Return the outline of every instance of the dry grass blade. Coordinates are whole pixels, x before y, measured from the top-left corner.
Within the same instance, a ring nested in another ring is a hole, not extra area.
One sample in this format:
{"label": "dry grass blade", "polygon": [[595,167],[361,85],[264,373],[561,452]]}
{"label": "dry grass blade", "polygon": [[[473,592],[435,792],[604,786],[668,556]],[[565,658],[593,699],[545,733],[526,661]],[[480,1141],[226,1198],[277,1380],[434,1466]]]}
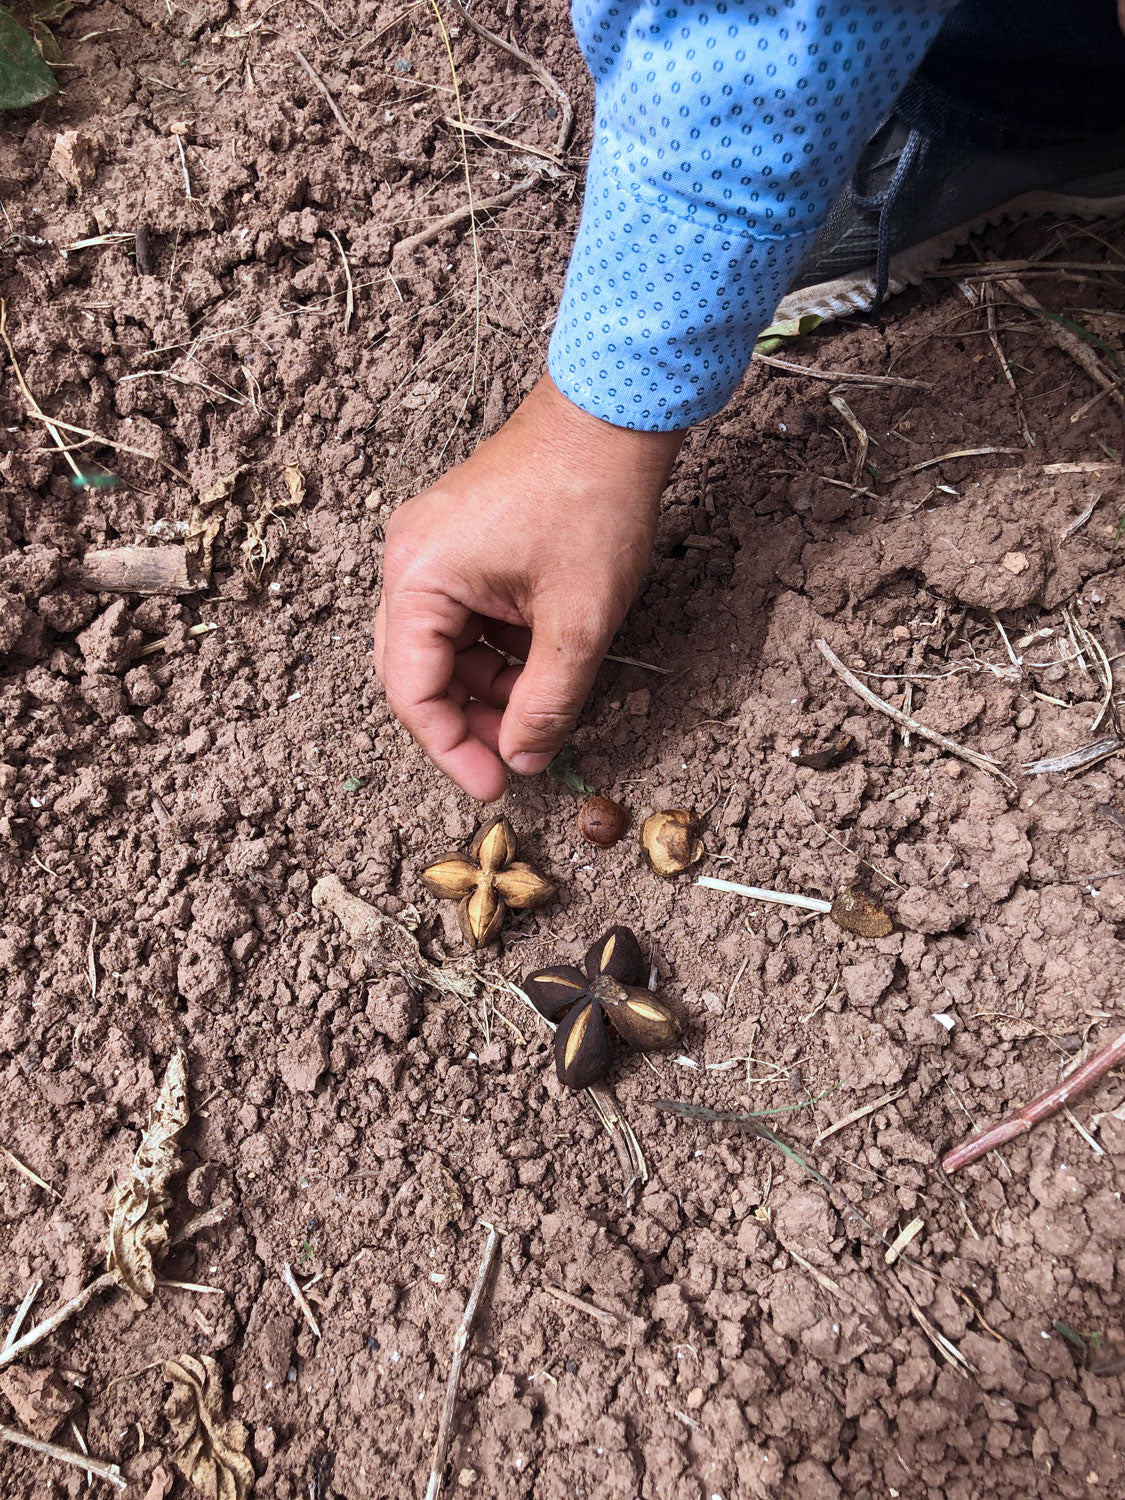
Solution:
{"label": "dry grass blade", "polygon": [[30,1310],[42,1289],[43,1283],[41,1279],[35,1279],[31,1283],[15,1313],[4,1340],[3,1344],[0,1349],[6,1350],[14,1344]]}
{"label": "dry grass blade", "polygon": [[0,1350],[0,1369],[7,1365],[47,1337],[85,1307],[94,1296],[114,1285],[117,1279],[108,1272],[98,1277],[25,1334]]}
{"label": "dry grass blade", "polygon": [[424,1500],[438,1500],[451,1439],[457,1395],[473,1323],[499,1245],[500,1235],[496,1229],[489,1225],[488,1236],[477,1276],[466,1303],[460,1324],[454,1337],[453,1356],[433,1451],[429,1477]]}
{"label": "dry grass blade", "polygon": [[971,750],[897,709],[869,689],[843,664],[823,638],[819,638],[816,643],[819,650],[833,670],[861,699],[899,724],[971,765],[996,777],[1014,790],[1017,784],[1002,770],[995,758]]}
{"label": "dry grass blade", "polygon": [[187,1355],[165,1362],[164,1370],[173,1387],[164,1409],[177,1445],[171,1456],[174,1467],[200,1494],[220,1500],[244,1500],[254,1486],[255,1472],[245,1452],[249,1433],[241,1421],[225,1415],[220,1369],[214,1360],[204,1354],[200,1360]]}
{"label": "dry grass blade", "polygon": [[[476,216],[507,206],[535,187],[545,176],[545,170],[534,170],[507,189],[486,199],[474,201],[468,169],[466,138],[469,128],[464,119],[457,86],[458,119],[456,123],[461,146],[468,198],[467,203],[434,221],[424,229],[396,243],[393,253],[396,258],[406,255],[467,220],[475,227]],[[560,122],[553,150],[554,157],[560,158],[564,155],[573,127],[574,111],[569,95],[553,77],[535,58],[497,34],[488,30],[457,4],[453,9],[469,28],[518,61],[532,73],[559,104]],[[444,30],[439,11],[438,19]]]}
{"label": "dry grass blade", "polygon": [[917,1216],[905,1226],[886,1250],[884,1258],[887,1265],[893,1264],[918,1235],[924,1227],[924,1220]]}
{"label": "dry grass blade", "polygon": [[0,1145],[0,1152],[20,1174],[37,1186],[51,1194],[57,1199],[61,1199],[61,1194],[24,1163],[10,1150],[6,1147]]}
{"label": "dry grass blade", "polygon": [[897,1099],[903,1094],[904,1090],[900,1088],[889,1092],[868,1104],[861,1106],[834,1123],[818,1134],[813,1143],[814,1149],[835,1134]]}
{"label": "dry grass blade", "polygon": [[293,1297],[301,1313],[313,1334],[319,1340],[322,1336],[321,1329],[304,1294],[296,1280],[291,1267],[288,1262],[283,1262],[281,1274],[283,1281]]}
{"label": "dry grass blade", "polygon": [[353,280],[349,262],[339,237],[334,230],[329,229],[328,232],[336,246],[343,265],[346,285],[346,291],[345,312],[343,329],[345,336],[349,333],[355,305]]}
{"label": "dry grass blade", "polygon": [[883,386],[922,390],[932,390],[931,386],[925,382],[904,377],[876,375],[834,370],[823,370],[788,361],[775,356],[756,353],[752,356],[754,361],[784,372],[833,382],[869,386]]}
{"label": "dry grass blade", "polygon": [[987,446],[983,447],[950,451],[910,466],[890,477],[889,483],[925,470],[949,461],[972,457],[998,454],[1005,455],[1020,455],[1024,450],[1006,447]]}
{"label": "dry grass blade", "polygon": [[1125,397],[1122,393],[1120,379],[1110,374],[1089,344],[1047,310],[1022,284],[1018,279],[1013,277],[999,281],[1000,289],[1014,302],[1040,315],[1048,335],[1118,406],[1125,408]]}
{"label": "dry grass blade", "polygon": [[583,1091],[610,1138],[620,1164],[625,1181],[624,1193],[627,1198],[635,1185],[645,1185],[649,1179],[648,1168],[638,1139],[630,1123],[623,1114],[610,1088],[603,1083],[593,1085]]}
{"label": "dry grass blade", "polygon": [[1074,771],[1085,768],[1110,756],[1122,748],[1125,743],[1115,736],[1102,739],[1067,753],[1022,764],[1021,770],[1032,775]]}
{"label": "dry grass blade", "polygon": [[119,1490],[126,1490],[127,1484],[118,1465],[102,1461],[49,1442],[44,1442],[25,1432],[0,1424],[0,1439],[85,1471],[87,1475],[105,1480]]}
{"label": "dry grass blade", "polygon": [[150,1120],[136,1152],[125,1184],[117,1190],[111,1202],[107,1268],[121,1285],[148,1301],[153,1294],[156,1280],[153,1256],[167,1247],[169,1237],[166,1214],[171,1201],[167,1186],[169,1179],[181,1164],[175,1141],[189,1119],[185,1052],[180,1048],[172,1055]]}

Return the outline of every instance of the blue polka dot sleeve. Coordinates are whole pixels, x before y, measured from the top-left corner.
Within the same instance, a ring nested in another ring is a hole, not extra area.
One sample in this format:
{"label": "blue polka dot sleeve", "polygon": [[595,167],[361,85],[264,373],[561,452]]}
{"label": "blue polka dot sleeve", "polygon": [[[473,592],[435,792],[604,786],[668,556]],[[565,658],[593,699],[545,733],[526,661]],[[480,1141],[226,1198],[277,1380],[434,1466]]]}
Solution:
{"label": "blue polka dot sleeve", "polygon": [[573,0],[573,25],[596,84],[596,121],[583,212],[549,352],[549,371],[562,392],[586,411],[619,427],[666,431],[684,428],[723,407],[750,361],[755,337],[768,322],[861,149],[919,63],[951,0],[871,0],[867,3],[814,3],[810,0]]}

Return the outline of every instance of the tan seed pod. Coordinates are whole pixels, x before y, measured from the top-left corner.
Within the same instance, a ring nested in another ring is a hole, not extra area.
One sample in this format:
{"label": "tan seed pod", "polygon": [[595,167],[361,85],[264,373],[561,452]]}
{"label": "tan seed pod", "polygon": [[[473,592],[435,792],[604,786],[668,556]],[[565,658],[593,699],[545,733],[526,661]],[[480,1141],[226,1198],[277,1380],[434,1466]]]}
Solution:
{"label": "tan seed pod", "polygon": [[463,900],[476,887],[480,873],[479,868],[463,854],[454,852],[446,855],[431,863],[421,874],[422,881],[433,894],[446,899]]}
{"label": "tan seed pod", "polygon": [[869,895],[858,886],[852,886],[840,892],[833,901],[829,915],[836,924],[846,931],[862,937],[875,938],[888,936],[893,930],[893,923],[887,912],[873,901]]}
{"label": "tan seed pod", "polygon": [[486,873],[492,874],[504,869],[511,863],[516,853],[516,841],[514,833],[506,818],[499,816],[483,826],[476,834],[471,847],[472,856]]}
{"label": "tan seed pod", "polygon": [[553,897],[557,888],[555,883],[538,874],[530,865],[520,861],[514,861],[505,869],[496,873],[494,877],[495,887],[505,905],[516,910],[531,910],[543,905]]}
{"label": "tan seed pod", "polygon": [[695,832],[695,819],[688,809],[673,809],[653,813],[646,819],[642,829],[641,840],[651,867],[656,874],[667,878],[683,873],[702,858],[705,848]]}
{"label": "tan seed pod", "polygon": [[657,1050],[674,1045],[679,1038],[681,1029],[676,1018],[669,1008],[653,996],[648,989],[637,987],[623,988],[614,998],[603,997],[602,1002],[608,1019],[622,1038],[632,1047],[641,1051]]}
{"label": "tan seed pod", "polygon": [[482,881],[461,903],[459,910],[459,920],[462,932],[471,947],[476,948],[492,942],[499,934],[503,924],[505,907],[491,883]]}

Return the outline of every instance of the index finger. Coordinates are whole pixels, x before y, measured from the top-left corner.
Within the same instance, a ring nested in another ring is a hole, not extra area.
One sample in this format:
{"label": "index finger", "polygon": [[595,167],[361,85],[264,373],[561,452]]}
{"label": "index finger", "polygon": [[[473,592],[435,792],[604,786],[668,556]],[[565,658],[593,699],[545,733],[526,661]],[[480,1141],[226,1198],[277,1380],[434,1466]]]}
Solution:
{"label": "index finger", "polygon": [[485,802],[499,799],[507,789],[507,773],[499,756],[472,733],[465,713],[451,693],[456,651],[472,612],[444,595],[401,591],[384,596],[382,677],[389,706],[434,764],[471,796]]}

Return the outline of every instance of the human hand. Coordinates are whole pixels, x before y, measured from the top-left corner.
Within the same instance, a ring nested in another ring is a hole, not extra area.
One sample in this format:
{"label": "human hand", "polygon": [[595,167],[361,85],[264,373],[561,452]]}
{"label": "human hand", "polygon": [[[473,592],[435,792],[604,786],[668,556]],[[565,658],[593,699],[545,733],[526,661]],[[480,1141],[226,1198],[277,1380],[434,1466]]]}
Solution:
{"label": "human hand", "polygon": [[637,433],[608,425],[574,406],[545,375],[501,430],[481,444],[469,459],[398,509],[387,526],[383,586],[374,629],[375,664],[390,707],[437,766],[471,795],[485,802],[503,796],[507,783],[505,763],[521,775],[542,771],[560,749],[590,689],[598,665],[633,598],[650,556],[659,499],[684,433]]}

